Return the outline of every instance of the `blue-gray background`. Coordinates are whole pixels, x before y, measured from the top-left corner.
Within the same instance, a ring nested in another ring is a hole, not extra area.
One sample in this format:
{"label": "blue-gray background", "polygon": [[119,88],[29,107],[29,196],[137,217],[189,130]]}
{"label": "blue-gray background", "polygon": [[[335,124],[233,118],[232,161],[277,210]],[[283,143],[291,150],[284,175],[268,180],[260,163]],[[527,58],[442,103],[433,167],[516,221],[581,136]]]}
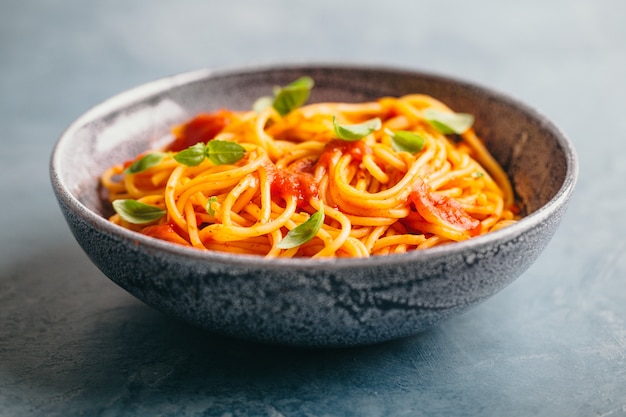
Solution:
{"label": "blue-gray background", "polygon": [[[626,3],[621,0],[431,1],[317,1],[71,0],[2,0],[0,10],[0,416],[38,415],[279,416],[619,416],[626,415],[626,194]],[[578,150],[581,167],[579,184],[567,215],[553,241],[536,264],[503,292],[467,313],[423,334],[393,343],[357,349],[321,351],[297,350],[254,345],[200,332],[152,311],[106,279],[87,259],[72,238],[55,203],[48,180],[48,159],[55,141],[69,123],[93,105],[132,86],[161,77],[198,68],[307,61],[373,63],[438,72],[473,81],[504,91],[540,109],[568,134]]]}

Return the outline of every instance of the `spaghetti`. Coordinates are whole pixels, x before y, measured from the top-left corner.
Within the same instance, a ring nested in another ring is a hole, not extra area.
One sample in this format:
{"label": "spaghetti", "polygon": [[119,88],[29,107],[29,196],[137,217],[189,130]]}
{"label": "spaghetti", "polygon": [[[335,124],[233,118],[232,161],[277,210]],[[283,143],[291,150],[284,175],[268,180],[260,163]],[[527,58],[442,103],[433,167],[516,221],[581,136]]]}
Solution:
{"label": "spaghetti", "polygon": [[142,154],[132,161],[111,167],[101,176],[101,183],[116,211],[110,221],[149,236],[200,249],[275,257],[362,257],[406,252],[468,239],[508,225],[518,217],[511,185],[506,175],[469,125],[455,131],[454,125],[463,117],[471,123],[471,116],[455,113],[439,101],[427,95],[412,94],[397,98],[384,97],[372,102],[303,104],[285,112],[271,105],[248,111],[223,110],[199,115],[172,131],[174,139],[167,148]]}

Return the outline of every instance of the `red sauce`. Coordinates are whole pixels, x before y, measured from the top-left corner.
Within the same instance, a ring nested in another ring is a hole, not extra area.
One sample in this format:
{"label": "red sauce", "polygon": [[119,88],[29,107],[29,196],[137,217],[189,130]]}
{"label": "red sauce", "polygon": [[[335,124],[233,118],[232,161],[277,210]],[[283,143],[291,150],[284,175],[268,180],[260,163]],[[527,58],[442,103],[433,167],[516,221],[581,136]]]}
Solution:
{"label": "red sauce", "polygon": [[431,191],[429,187],[424,183],[420,181],[415,184],[415,186],[409,197],[416,207],[418,213],[426,220],[435,223],[439,220],[458,230],[469,231],[471,235],[475,235],[479,233],[480,229],[480,222],[469,215],[467,213],[457,201],[446,196]]}
{"label": "red sauce", "polygon": [[386,113],[384,117],[383,116],[383,120],[388,120],[402,114],[403,113],[394,106],[388,108]]}
{"label": "red sauce", "polygon": [[330,165],[334,155],[338,153],[345,154],[350,154],[355,161],[360,162],[362,161],[364,155],[373,153],[372,152],[371,148],[362,140],[352,142],[336,139],[329,142],[328,143],[320,157],[318,163],[328,167]]}
{"label": "red sauce", "polygon": [[351,146],[348,148],[348,152],[352,157],[356,161],[361,162],[364,156],[368,154],[372,154],[372,149],[363,141],[360,140],[355,142],[350,142]]}
{"label": "red sauce", "polygon": [[174,129],[175,140],[170,144],[166,150],[176,152],[183,150],[200,142],[207,142],[212,139],[226,127],[231,121],[233,117],[233,112],[223,109],[213,113],[200,114],[188,122]]}
{"label": "red sauce", "polygon": [[276,194],[286,199],[292,196],[296,197],[298,207],[306,206],[310,199],[318,195],[318,185],[315,181],[312,171],[315,165],[313,161],[303,161],[303,162],[290,166],[288,170],[280,170],[272,164],[266,165],[269,180],[271,184],[271,190],[272,194]]}
{"label": "red sauce", "polygon": [[293,196],[297,197],[299,207],[306,205],[311,198],[317,196],[318,192],[318,185],[315,180],[313,175],[318,165],[329,166],[337,154],[350,154],[353,159],[358,162],[362,161],[363,155],[373,152],[364,141],[360,141],[350,142],[342,140],[333,140],[327,144],[324,151],[317,160],[312,159],[302,160],[293,164],[286,170],[279,170],[273,165],[266,166],[271,184],[271,192],[286,198]]}

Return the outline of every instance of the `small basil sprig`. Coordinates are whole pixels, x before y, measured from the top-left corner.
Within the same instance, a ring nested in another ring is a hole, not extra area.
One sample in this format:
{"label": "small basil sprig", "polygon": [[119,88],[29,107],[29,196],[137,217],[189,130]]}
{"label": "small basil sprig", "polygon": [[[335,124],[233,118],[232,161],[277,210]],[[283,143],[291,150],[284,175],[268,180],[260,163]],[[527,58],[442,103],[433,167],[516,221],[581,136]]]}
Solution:
{"label": "small basil sprig", "polygon": [[189,166],[197,166],[206,158],[216,165],[221,165],[234,163],[240,160],[245,154],[245,148],[239,144],[234,142],[218,140],[212,140],[207,143],[197,143],[182,151],[177,153],[172,157],[179,163]]}
{"label": "small basil sprig", "polygon": [[474,116],[466,113],[452,113],[439,110],[433,108],[429,108],[423,111],[424,118],[434,127],[442,133],[445,134],[461,134],[468,130],[474,124]]}
{"label": "small basil sprig", "polygon": [[325,214],[324,216],[323,206],[321,206],[319,210],[303,223],[292,229],[286,235],[276,246],[280,249],[290,249],[301,245],[312,239],[320,229],[324,222]]}
{"label": "small basil sprig", "polygon": [[274,87],[274,97],[267,96],[259,98],[253,105],[253,109],[258,112],[272,105],[278,113],[283,116],[289,113],[293,110],[305,104],[309,98],[312,89],[314,85],[312,77],[304,76],[282,87]]}
{"label": "small basil sprig", "polygon": [[140,202],[136,200],[128,199],[120,199],[112,201],[113,210],[124,220],[133,224],[142,224],[149,223],[158,219],[165,215],[166,211],[157,207]]}
{"label": "small basil sprig", "polygon": [[425,138],[417,133],[409,131],[392,131],[386,128],[386,133],[390,136],[392,147],[395,151],[400,152],[405,151],[413,154],[418,152],[422,150],[424,146],[425,142]]}
{"label": "small basil sprig", "polygon": [[153,152],[145,155],[141,158],[135,161],[123,171],[126,174],[135,174],[146,170],[152,167],[158,165],[162,161],[166,154],[159,152]]}
{"label": "small basil sprig", "polygon": [[381,120],[378,118],[371,119],[361,123],[357,124],[346,125],[338,123],[335,116],[333,116],[333,126],[335,134],[338,138],[347,141],[355,141],[359,140],[373,132],[381,128],[382,124]]}

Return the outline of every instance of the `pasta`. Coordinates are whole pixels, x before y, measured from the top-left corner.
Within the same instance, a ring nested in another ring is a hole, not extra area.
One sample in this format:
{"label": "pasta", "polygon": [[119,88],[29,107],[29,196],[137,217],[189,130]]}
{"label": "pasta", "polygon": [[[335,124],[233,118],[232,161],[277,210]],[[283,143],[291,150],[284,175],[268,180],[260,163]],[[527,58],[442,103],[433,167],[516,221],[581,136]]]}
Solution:
{"label": "pasta", "polygon": [[420,93],[400,97],[385,97],[366,103],[330,103],[304,104],[282,113],[277,105],[268,105],[248,111],[223,110],[199,115],[182,125],[172,128],[173,142],[164,149],[149,151],[128,162],[111,167],[100,179],[107,198],[117,210],[109,220],[126,228],[157,238],[200,249],[272,257],[363,257],[407,252],[468,239],[504,227],[519,218],[510,181],[469,125],[455,132],[453,125],[464,117],[471,124],[471,116],[454,112],[435,98]]}

